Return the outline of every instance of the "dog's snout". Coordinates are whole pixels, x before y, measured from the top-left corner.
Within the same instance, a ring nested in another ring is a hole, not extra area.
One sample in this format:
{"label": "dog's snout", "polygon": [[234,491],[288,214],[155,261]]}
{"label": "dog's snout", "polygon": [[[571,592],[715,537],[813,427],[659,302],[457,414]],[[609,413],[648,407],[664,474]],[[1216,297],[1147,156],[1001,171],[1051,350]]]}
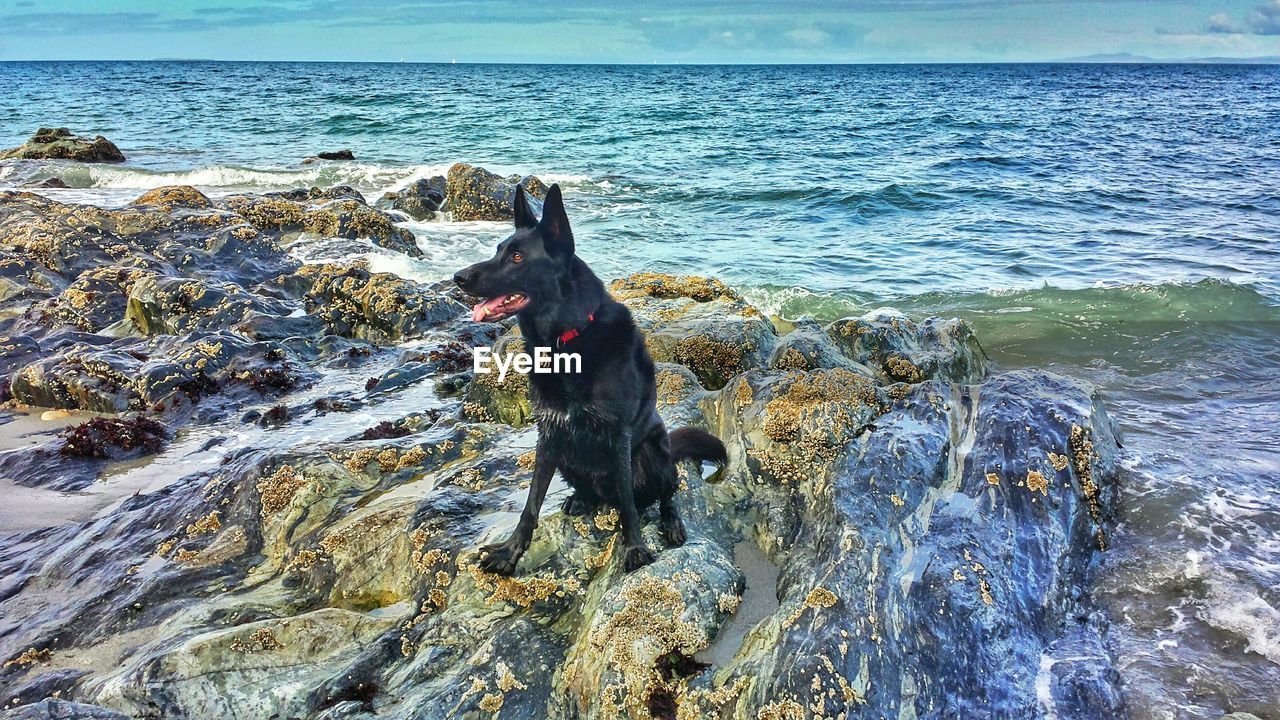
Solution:
{"label": "dog's snout", "polygon": [[473,270],[469,268],[457,272],[453,277],[454,281],[459,288],[466,289],[474,282],[475,274]]}

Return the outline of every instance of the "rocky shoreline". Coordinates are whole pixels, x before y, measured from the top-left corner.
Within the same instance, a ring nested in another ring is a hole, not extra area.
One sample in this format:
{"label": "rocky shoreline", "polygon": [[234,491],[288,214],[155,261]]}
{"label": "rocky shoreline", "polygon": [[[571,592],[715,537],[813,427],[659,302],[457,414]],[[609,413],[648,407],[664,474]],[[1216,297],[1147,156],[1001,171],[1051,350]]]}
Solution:
{"label": "rocky shoreline", "polygon": [[[731,462],[718,483],[707,482],[693,465],[681,469],[689,543],[624,576],[613,557],[616,517],[566,518],[553,499],[516,578],[489,576],[474,565],[475,549],[512,523],[530,476],[533,435],[522,378],[471,377],[470,347],[481,344],[511,352],[520,341],[509,325],[471,322],[463,296],[447,282],[427,286],[352,263],[301,265],[287,251],[300,234],[361,239],[410,256],[423,252],[401,221],[449,209],[455,219],[501,218],[512,181],[467,165],[448,175],[372,207],[354,190],[339,187],[211,200],[193,187],[161,187],[116,210],[61,203],[30,192],[0,192],[0,372],[11,413],[27,407],[99,412],[107,419],[0,457],[3,474],[34,490],[83,491],[96,485],[108,463],[133,462],[202,428],[217,428],[218,463],[175,473],[160,489],[131,496],[89,520],[0,535],[0,699],[7,717],[615,718],[1118,717],[1124,708],[1105,644],[1106,621],[1089,606],[1086,583],[1114,521],[1116,438],[1094,389],[1049,372],[990,369],[969,327],[959,320],[913,319],[888,309],[826,324],[774,322],[718,280],[643,273],[613,281],[610,291],[636,315],[659,367],[659,409],[669,425],[702,424],[726,441]],[[778,570],[764,617],[711,667],[696,659],[732,621],[750,582],[734,552],[746,542]],[[381,423],[343,420],[377,408],[403,408]]]}

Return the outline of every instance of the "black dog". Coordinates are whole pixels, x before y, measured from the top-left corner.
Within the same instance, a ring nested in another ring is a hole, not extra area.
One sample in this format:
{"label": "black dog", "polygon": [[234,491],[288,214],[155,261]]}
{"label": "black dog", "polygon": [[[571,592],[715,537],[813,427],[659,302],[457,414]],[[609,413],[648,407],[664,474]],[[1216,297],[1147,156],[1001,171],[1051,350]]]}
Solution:
{"label": "black dog", "polygon": [[550,186],[539,221],[522,187],[517,187],[514,202],[515,233],[499,244],[495,257],[459,271],[453,279],[463,291],[485,299],[472,310],[475,320],[495,320],[517,314],[527,353],[543,347],[554,353],[577,353],[581,358],[581,373],[529,374],[530,393],[538,428],[535,468],[527,502],[516,528],[505,542],[481,548],[479,564],[485,570],[510,576],[530,543],[551,478],[557,469],[575,492],[564,503],[564,511],[574,515],[586,514],[603,502],[619,510],[624,542],[623,567],[627,573],[656,559],[642,540],[639,511],[660,501],[660,529],[667,542],[679,547],[687,535],[673,498],[678,486],[675,462],[687,458],[725,463],[725,446],[711,434],[696,428],[684,428],[668,433],[656,410],[655,367],[627,308],[610,297],[602,283],[575,253],[574,241],[558,185]]}

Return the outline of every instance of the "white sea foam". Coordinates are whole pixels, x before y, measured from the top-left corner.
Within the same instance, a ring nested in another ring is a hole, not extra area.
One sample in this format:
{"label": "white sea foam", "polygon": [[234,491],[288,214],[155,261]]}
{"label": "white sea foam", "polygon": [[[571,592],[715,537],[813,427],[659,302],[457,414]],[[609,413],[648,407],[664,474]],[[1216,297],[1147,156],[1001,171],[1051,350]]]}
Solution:
{"label": "white sea foam", "polygon": [[413,233],[424,256],[417,258],[376,246],[366,239],[336,239],[303,234],[289,246],[289,253],[302,262],[312,264],[340,261],[364,261],[372,272],[386,272],[421,283],[430,283],[449,278],[460,268],[491,256],[496,243],[509,233],[508,224],[499,222],[435,223],[404,223]]}
{"label": "white sea foam", "polygon": [[856,299],[844,293],[820,292],[798,287],[739,287],[738,289],[747,301],[768,316],[775,316],[788,321],[794,321],[805,315],[812,315],[823,318],[829,318],[861,314],[865,310]]}
{"label": "white sea foam", "polygon": [[[310,166],[256,168],[227,165],[217,165],[178,171],[157,171],[118,166],[92,166],[85,169],[88,174],[88,186],[98,188],[116,188],[149,189],[169,185],[190,185],[203,188],[256,189],[284,189],[302,186],[351,185],[361,189],[371,189],[390,186],[401,182],[419,172],[419,167],[394,167],[357,163],[318,163]],[[75,174],[67,181],[77,185]]]}
{"label": "white sea foam", "polygon": [[1271,662],[1280,665],[1280,612],[1263,598],[1242,585],[1212,582],[1204,619],[1210,624],[1222,630],[1238,635],[1246,641],[1248,651],[1262,656]]}

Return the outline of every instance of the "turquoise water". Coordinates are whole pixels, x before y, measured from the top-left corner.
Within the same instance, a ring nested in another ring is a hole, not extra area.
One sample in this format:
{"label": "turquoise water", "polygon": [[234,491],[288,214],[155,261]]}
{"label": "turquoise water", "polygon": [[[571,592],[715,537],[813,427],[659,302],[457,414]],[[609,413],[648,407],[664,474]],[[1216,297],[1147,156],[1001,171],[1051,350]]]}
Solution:
{"label": "turquoise water", "polygon": [[[0,146],[15,146],[43,124],[111,137],[131,160],[121,167],[0,162],[0,187],[57,175],[75,187],[52,196],[107,205],[124,204],[146,187],[193,183],[211,194],[344,183],[373,196],[464,161],[562,182],[582,253],[606,278],[645,269],[715,275],[741,288],[770,314],[830,319],[890,303],[910,312],[959,315],[973,322],[988,353],[1003,367],[1038,366],[1088,378],[1102,387],[1125,436],[1123,519],[1093,591],[1115,623],[1111,638],[1134,718],[1216,717],[1231,709],[1280,716],[1280,353],[1280,66],[1098,66],[590,67],[224,63],[0,63]],[[499,223],[411,223],[428,257],[419,262],[370,247],[312,239],[296,249],[307,260],[364,254],[376,268],[433,281],[485,255],[507,229]],[[302,166],[299,160],[324,149],[352,148],[356,162]]]}

